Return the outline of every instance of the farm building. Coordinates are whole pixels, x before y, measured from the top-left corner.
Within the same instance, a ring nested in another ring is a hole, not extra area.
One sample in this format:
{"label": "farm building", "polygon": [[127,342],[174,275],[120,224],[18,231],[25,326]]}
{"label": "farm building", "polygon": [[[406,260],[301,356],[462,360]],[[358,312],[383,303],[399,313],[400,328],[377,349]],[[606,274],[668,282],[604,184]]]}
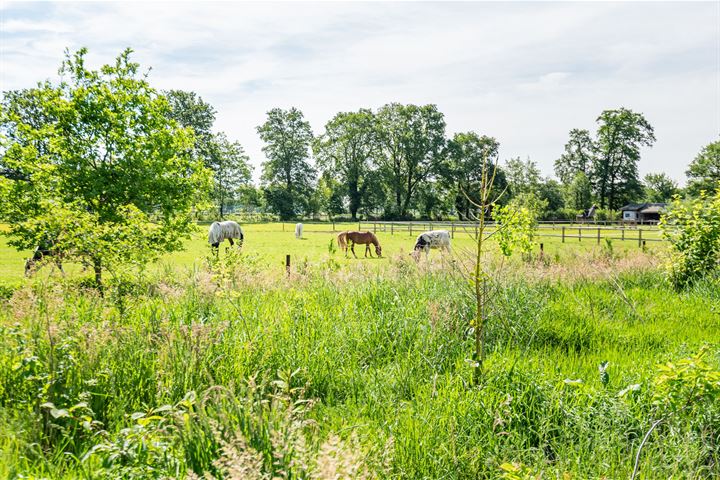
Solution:
{"label": "farm building", "polygon": [[627,222],[639,222],[643,223],[650,222],[656,222],[660,220],[660,216],[667,205],[666,203],[646,203],[636,204],[632,203],[621,207],[620,211],[622,212],[622,221]]}

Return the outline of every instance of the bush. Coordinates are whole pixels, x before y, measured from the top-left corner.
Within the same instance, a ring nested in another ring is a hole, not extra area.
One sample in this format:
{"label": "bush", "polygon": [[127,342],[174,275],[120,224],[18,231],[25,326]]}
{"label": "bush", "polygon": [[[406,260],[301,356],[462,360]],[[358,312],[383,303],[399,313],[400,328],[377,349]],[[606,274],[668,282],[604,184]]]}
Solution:
{"label": "bush", "polygon": [[664,237],[671,242],[671,249],[667,265],[668,276],[673,286],[677,289],[685,288],[699,278],[717,269],[720,262],[720,190],[710,197],[704,192],[697,198],[685,202],[676,197],[673,201],[668,211],[661,219],[660,226]]}

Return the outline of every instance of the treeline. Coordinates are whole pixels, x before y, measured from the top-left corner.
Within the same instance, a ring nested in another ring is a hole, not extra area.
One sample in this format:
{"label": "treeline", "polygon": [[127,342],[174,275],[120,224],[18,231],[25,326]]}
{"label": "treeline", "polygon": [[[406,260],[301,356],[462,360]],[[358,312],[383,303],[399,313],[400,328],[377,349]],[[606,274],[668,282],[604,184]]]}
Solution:
{"label": "treeline", "polygon": [[433,105],[388,103],[375,111],[368,109],[339,113],[327,122],[319,135],[314,135],[311,126],[299,109],[272,109],[256,131],[264,143],[266,161],[262,163],[261,182],[257,187],[252,184],[249,161],[239,143],[229,142],[224,135],[211,133],[215,110],[194,93],[179,91],[165,92],[172,106],[174,118],[183,125],[194,129],[198,135],[197,153],[215,173],[214,198],[219,216],[224,216],[229,208],[247,211],[272,213],[284,219],[325,215],[332,217],[404,219],[413,218],[477,218],[473,206],[478,191],[484,162],[499,164],[494,187],[501,196],[500,204],[515,201],[533,205],[541,218],[574,218],[576,214],[597,203],[600,215],[611,219],[622,205],[633,202],[668,202],[675,194],[697,195],[701,189],[712,190],[720,177],[720,142],[710,143],[692,162],[688,171],[688,187],[684,193],[666,173],[651,173],[640,179],[638,169],[642,148],[652,146],[655,141],[654,129],[643,115],[624,108],[603,111],[597,119],[597,132],[575,129],[571,130],[564,152],[555,162],[556,179],[542,176],[535,162],[530,159],[511,158],[499,163],[500,144],[494,137],[473,131],[447,136],[444,115]]}
{"label": "treeline", "polygon": [[[214,174],[210,196],[215,209],[206,213],[206,217],[221,218],[232,212],[271,214],[283,219],[329,217],[404,219],[477,218],[475,207],[484,164],[498,164],[494,187],[502,205],[513,201],[532,206],[540,219],[574,218],[576,214],[597,204],[599,218],[613,218],[620,207],[629,202],[666,202],[675,194],[695,196],[702,190],[713,190],[720,179],[720,140],[705,146],[688,167],[688,185],[683,192],[664,172],[639,177],[638,166],[643,148],[651,147],[655,141],[654,129],[643,115],[624,108],[603,111],[596,119],[597,131],[571,129],[563,154],[555,162],[555,178],[544,177],[533,160],[517,158],[500,160],[501,143],[487,132],[461,132],[448,137],[444,115],[436,106],[390,103],[379,108],[337,113],[317,135],[299,109],[272,109],[257,130],[265,155],[259,185],[253,185],[251,163],[241,144],[214,130],[216,109],[194,92],[171,90],[158,93],[167,100],[169,119],[195,132],[190,155]],[[47,82],[35,88],[4,92],[2,106],[7,121],[2,121],[6,147],[18,139],[17,125],[24,122],[45,133],[56,118],[46,118],[40,106],[53,100],[42,95],[50,86]],[[110,153],[101,145],[114,143],[92,124],[106,121],[104,112],[87,112],[87,136],[100,145],[98,151],[76,152],[72,154],[106,158]],[[16,179],[21,170],[0,154],[0,178]],[[49,142],[39,142],[38,156],[46,155]]]}

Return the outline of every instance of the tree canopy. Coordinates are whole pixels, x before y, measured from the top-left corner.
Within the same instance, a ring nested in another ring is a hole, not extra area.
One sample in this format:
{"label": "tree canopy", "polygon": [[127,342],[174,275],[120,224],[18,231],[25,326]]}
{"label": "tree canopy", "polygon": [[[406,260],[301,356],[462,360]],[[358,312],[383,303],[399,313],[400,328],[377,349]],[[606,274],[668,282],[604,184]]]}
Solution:
{"label": "tree canopy", "polygon": [[63,80],[56,85],[46,81],[34,89],[4,94],[0,122],[5,138],[2,166],[13,174],[0,178],[0,217],[10,224],[11,245],[27,249],[49,240],[67,257],[93,264],[99,282],[103,267],[132,262],[143,264],[163,253],[181,248],[181,240],[193,229],[191,210],[206,197],[210,186],[210,172],[190,154],[194,141],[193,133],[170,118],[170,107],[166,98],[153,89],[137,63],[130,61],[131,49],[125,50],[113,63],[92,71],[85,66],[86,48],[71,55],[68,51],[60,70]]}
{"label": "tree canopy", "polygon": [[266,145],[262,148],[268,160],[263,163],[262,177],[266,199],[270,208],[283,219],[290,219],[304,212],[309,212],[316,172],[309,162],[309,151],[313,138],[312,130],[301,111],[293,107],[287,110],[276,108],[269,111],[267,121],[256,129]]}
{"label": "tree canopy", "polygon": [[703,190],[711,192],[718,188],[720,180],[720,140],[708,144],[704,147],[691,163],[686,173],[688,180],[688,190],[693,194],[697,195]]}

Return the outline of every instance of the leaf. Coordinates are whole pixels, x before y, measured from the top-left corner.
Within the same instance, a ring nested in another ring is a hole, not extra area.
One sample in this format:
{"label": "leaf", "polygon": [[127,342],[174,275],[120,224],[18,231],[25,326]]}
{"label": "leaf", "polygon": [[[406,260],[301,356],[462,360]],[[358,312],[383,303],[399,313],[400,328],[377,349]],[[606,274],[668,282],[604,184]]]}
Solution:
{"label": "leaf", "polygon": [[638,391],[641,389],[641,384],[632,384],[622,390],[618,393],[618,397],[623,397],[627,395],[627,394],[631,392]]}
{"label": "leaf", "polygon": [[50,410],[50,414],[56,419],[70,416],[68,410],[64,409],[61,409],[53,408]]}
{"label": "leaf", "polygon": [[141,418],[145,417],[146,414],[143,412],[136,412],[131,415],[131,419],[133,420],[137,420]]}

